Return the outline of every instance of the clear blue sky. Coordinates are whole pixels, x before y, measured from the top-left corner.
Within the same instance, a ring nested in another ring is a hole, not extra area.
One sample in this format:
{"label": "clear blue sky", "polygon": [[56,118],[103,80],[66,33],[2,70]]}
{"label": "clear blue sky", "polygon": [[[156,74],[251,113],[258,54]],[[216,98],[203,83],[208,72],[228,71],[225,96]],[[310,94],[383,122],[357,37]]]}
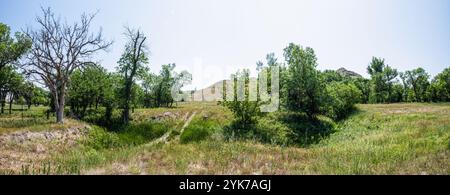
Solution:
{"label": "clear blue sky", "polygon": [[228,73],[243,67],[254,69],[256,60],[263,60],[268,52],[275,52],[279,59],[283,59],[282,50],[288,43],[293,42],[314,48],[319,60],[319,69],[336,69],[342,67],[355,71],[366,76],[366,68],[372,56],[385,57],[388,64],[402,71],[422,66],[433,76],[450,65],[450,0],[444,0],[144,0],[140,1],[136,0],[73,0],[69,1],[53,0],[0,0],[0,21],[9,25],[15,31],[35,24],[34,17],[40,13],[40,6],[49,6],[58,14],[70,21],[77,19],[82,12],[91,12],[100,11],[95,20],[94,29],[102,27],[105,37],[115,42],[109,53],[97,55],[97,59],[102,60],[102,65],[113,71],[124,45],[123,33],[125,25],[141,28],[149,37],[149,46],[151,50],[150,67],[154,72],[160,71],[160,64],[176,62],[179,70],[188,70],[193,72],[194,80],[193,86],[200,88],[226,77]]}

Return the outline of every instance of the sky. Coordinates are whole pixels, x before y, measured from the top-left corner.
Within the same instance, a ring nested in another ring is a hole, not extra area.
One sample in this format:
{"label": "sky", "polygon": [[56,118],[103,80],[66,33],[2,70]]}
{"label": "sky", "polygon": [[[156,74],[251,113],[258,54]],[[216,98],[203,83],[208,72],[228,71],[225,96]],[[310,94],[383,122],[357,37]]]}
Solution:
{"label": "sky", "polygon": [[107,70],[114,71],[124,47],[126,40],[124,36],[125,26],[141,29],[148,37],[148,46],[151,52],[149,67],[155,73],[159,71],[162,64],[177,63],[177,71],[187,70],[193,74],[193,82],[188,88],[204,88],[219,80],[228,78],[230,74],[239,69],[248,68],[255,71],[257,61],[265,59],[266,54],[274,52],[280,62],[284,61],[283,50],[290,42],[314,49],[318,59],[318,70],[335,69],[343,67],[368,77],[366,69],[373,56],[385,58],[387,64],[401,71],[422,67],[433,76],[450,66],[450,0],[444,0],[126,0],[7,0],[0,0],[0,22],[5,23],[14,31],[36,27],[35,17],[41,14],[41,7],[51,7],[55,13],[68,22],[78,21],[82,12],[91,13],[98,11],[91,30],[95,32],[101,29],[106,40],[114,41],[113,46],[106,52],[100,52],[95,57]]}

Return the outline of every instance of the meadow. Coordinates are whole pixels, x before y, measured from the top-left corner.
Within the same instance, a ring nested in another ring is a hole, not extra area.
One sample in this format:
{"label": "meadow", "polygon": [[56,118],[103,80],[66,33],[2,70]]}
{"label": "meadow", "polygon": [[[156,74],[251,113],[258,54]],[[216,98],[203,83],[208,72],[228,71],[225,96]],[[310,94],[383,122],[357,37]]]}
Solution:
{"label": "meadow", "polygon": [[[2,143],[2,157],[18,161],[13,166],[0,162],[0,169],[2,174],[296,174],[450,174],[450,103],[413,103],[357,105],[357,109],[347,118],[334,122],[321,115],[322,121],[328,121],[330,126],[326,134],[314,134],[315,128],[302,136],[307,140],[300,144],[283,145],[255,140],[225,138],[223,132],[232,121],[232,114],[225,108],[215,103],[181,103],[172,108],[136,109],[132,116],[133,122],[126,131],[112,132],[97,126],[71,119],[61,127],[45,120],[43,115],[38,115],[43,108],[36,107],[22,114],[18,112],[12,115],[1,116],[1,121],[15,121],[0,123],[0,127],[2,136],[21,131],[43,132],[56,131],[73,126],[88,126],[88,131],[71,144],[66,144],[67,140],[62,140],[62,144],[54,140],[32,140],[22,144],[6,142]],[[36,150],[36,145],[44,145],[44,151]],[[15,155],[33,158],[10,158]],[[28,118],[33,115],[35,121],[30,123]],[[300,126],[305,129],[310,126]],[[274,116],[262,116],[268,118]]]}

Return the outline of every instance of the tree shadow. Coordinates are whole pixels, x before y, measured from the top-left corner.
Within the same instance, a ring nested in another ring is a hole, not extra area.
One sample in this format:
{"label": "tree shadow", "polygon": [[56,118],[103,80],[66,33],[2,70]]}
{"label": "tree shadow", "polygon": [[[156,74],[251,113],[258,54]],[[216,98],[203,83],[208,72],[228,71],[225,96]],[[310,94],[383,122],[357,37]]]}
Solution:
{"label": "tree shadow", "polygon": [[328,138],[331,134],[335,132],[334,124],[333,120],[321,118],[319,117],[311,118],[306,115],[302,113],[287,112],[279,115],[279,120],[293,130],[294,134],[292,138],[294,145],[301,147],[307,147],[313,144],[317,144],[322,140]]}
{"label": "tree shadow", "polygon": [[339,123],[340,122],[347,120],[349,118],[350,118],[355,115],[361,114],[363,111],[364,113],[364,111],[356,107],[354,107],[354,108],[348,111],[346,115],[342,116],[339,118],[335,119],[335,122]]}

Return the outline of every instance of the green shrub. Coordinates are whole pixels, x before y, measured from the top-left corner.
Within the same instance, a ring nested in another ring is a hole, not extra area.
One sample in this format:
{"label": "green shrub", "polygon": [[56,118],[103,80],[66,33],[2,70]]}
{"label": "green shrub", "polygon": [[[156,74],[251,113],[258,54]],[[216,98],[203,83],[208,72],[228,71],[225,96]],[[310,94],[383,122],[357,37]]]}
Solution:
{"label": "green shrub", "polygon": [[354,106],[360,99],[362,95],[361,91],[353,84],[349,84],[333,82],[327,85],[326,90],[327,93],[326,102],[323,109],[325,114],[330,117],[334,119],[341,119],[348,115],[354,108]]}
{"label": "green shrub", "polygon": [[165,124],[161,123],[149,122],[142,122],[144,123],[132,124],[131,124],[124,129],[126,130],[121,131],[119,134],[120,139],[126,144],[131,145],[138,145],[143,144],[158,138],[162,136],[166,133],[169,132],[170,128]]}
{"label": "green shrub", "polygon": [[204,140],[210,137],[218,127],[215,122],[208,120],[198,119],[196,119],[191,122],[189,126],[188,125],[180,136],[180,142],[183,143],[196,142]]}
{"label": "green shrub", "polygon": [[91,147],[96,150],[107,149],[121,146],[122,145],[120,140],[117,134],[109,132],[102,128],[97,126],[93,126],[90,130],[86,139],[84,139],[84,145]]}

